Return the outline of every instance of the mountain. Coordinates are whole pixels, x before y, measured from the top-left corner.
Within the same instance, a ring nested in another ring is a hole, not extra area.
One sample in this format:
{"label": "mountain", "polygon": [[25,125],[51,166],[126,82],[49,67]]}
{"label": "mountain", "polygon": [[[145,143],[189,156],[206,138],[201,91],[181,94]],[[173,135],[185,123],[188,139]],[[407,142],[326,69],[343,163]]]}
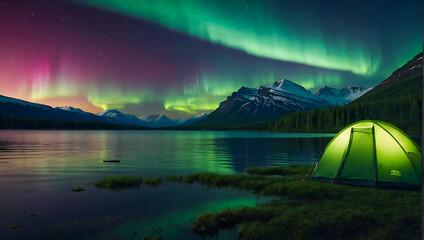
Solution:
{"label": "mountain", "polygon": [[178,124],[178,123],[168,118],[167,116],[163,115],[151,115],[147,116],[142,116],[138,118],[139,120],[143,121],[146,125],[146,126],[155,128],[166,127],[170,127],[177,126]]}
{"label": "mountain", "polygon": [[316,95],[328,101],[333,105],[344,105],[360,97],[372,89],[373,88],[369,88],[365,89],[362,87],[350,87],[339,89],[332,88],[327,86],[323,87],[325,88],[318,89],[320,90],[314,95]]}
{"label": "mountain", "polygon": [[29,102],[22,100],[14,98],[8,97],[1,95],[0,96],[0,103],[12,103],[21,105],[34,107],[44,109],[51,109],[51,107],[49,106],[35,103]]}
{"label": "mountain", "polygon": [[202,113],[202,114],[191,117],[190,118],[182,119],[175,120],[176,123],[180,126],[182,126],[196,123],[197,122],[204,118],[209,114],[205,113]]}
{"label": "mountain", "polygon": [[142,121],[135,116],[130,114],[125,114],[116,109],[111,109],[109,110],[103,110],[96,114],[96,115],[108,120],[110,122],[118,124],[132,125],[141,126],[147,126],[147,124],[143,121]]}
{"label": "mountain", "polygon": [[422,52],[404,65],[392,73],[389,77],[374,88],[355,100],[343,106],[335,106],[324,109],[317,109],[289,114],[279,119],[264,123],[254,123],[236,127],[234,129],[245,130],[259,130],[289,132],[337,132],[353,122],[366,119],[372,119],[384,121],[393,124],[406,132],[415,133],[421,133],[422,127],[423,74],[423,63]]}
{"label": "mountain", "polygon": [[3,115],[14,116],[33,119],[56,119],[73,121],[94,122],[102,122],[104,123],[108,121],[103,118],[96,115],[72,108],[65,110],[61,108],[53,108],[49,106],[25,101],[18,99],[13,98],[0,95],[0,114]]}
{"label": "mountain", "polygon": [[[24,128],[29,128],[78,129],[125,129],[129,128],[134,129],[129,125],[139,127],[135,129],[145,129],[140,127],[149,127],[153,128],[168,127],[174,127],[180,125],[192,124],[204,118],[208,114],[203,114],[185,119],[180,119],[176,121],[170,119],[164,115],[152,115],[138,118],[134,115],[129,114],[125,114],[116,109],[107,110],[103,110],[96,114],[93,114],[71,106],[66,106],[53,108],[49,106],[30,102],[0,95],[0,117],[2,120],[0,128],[16,128],[12,121],[20,121],[18,125]],[[93,122],[89,124],[80,122]],[[98,127],[94,124],[98,122]]]}
{"label": "mountain", "polygon": [[193,126],[207,127],[212,126],[228,126],[252,122],[264,121],[277,119],[295,111],[303,111],[311,109],[329,107],[337,104],[342,105],[353,100],[364,93],[369,90],[360,87],[339,89],[341,90],[326,87],[321,89],[318,93],[314,94],[294,82],[285,79],[277,82],[270,86],[265,85],[255,88],[249,88],[243,87],[228,97],[226,101],[221,102],[219,107],[213,112]]}
{"label": "mountain", "polygon": [[78,108],[70,107],[72,106],[64,106],[60,107],[56,107],[55,109],[57,109],[71,112],[83,114],[92,114],[87,112],[86,112]]}
{"label": "mountain", "polygon": [[53,108],[49,106],[25,101],[0,95],[0,114],[3,115],[20,117],[32,119],[51,119],[71,121],[82,122],[89,122],[108,123],[124,125],[145,126],[146,124],[138,119],[136,116],[122,113],[117,110],[104,110],[96,114],[89,113],[77,108],[69,106],[59,107]]}
{"label": "mountain", "polygon": [[404,65],[395,71],[385,80],[373,89],[354,101],[354,103],[375,101],[383,99],[390,99],[411,97],[416,98],[422,98],[422,90],[423,82],[422,84],[423,70],[423,53],[418,53],[413,59],[409,61]]}
{"label": "mountain", "polygon": [[101,117],[108,119],[111,122],[119,124],[142,126],[154,128],[169,127],[173,127],[177,126],[181,124],[186,124],[195,123],[207,115],[204,114],[186,119],[182,119],[177,121],[172,120],[165,115],[153,115],[137,117],[134,115],[129,114],[125,114],[115,109],[110,110],[104,110],[96,114]]}

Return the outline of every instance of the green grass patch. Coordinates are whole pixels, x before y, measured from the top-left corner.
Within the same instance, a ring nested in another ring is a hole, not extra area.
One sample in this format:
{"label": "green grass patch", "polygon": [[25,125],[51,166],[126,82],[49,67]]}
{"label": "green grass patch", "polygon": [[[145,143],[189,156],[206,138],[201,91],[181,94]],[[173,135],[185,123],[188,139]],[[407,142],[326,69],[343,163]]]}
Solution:
{"label": "green grass patch", "polygon": [[162,182],[162,178],[158,177],[154,177],[150,176],[145,179],[145,184],[152,186],[155,186],[153,187],[160,185]]}
{"label": "green grass patch", "polygon": [[80,192],[85,190],[85,188],[80,186],[76,186],[76,187],[71,188],[71,191],[74,192]]}
{"label": "green grass patch", "polygon": [[311,168],[311,166],[305,166],[291,165],[287,167],[277,167],[257,168],[250,168],[246,170],[246,172],[252,175],[256,174],[257,175],[280,175],[282,176],[296,174],[306,174]]}
{"label": "green grass patch", "polygon": [[231,228],[240,225],[240,239],[382,239],[420,239],[420,217],[421,210],[420,203],[421,193],[417,191],[361,187],[302,180],[309,168],[304,166],[294,170],[290,167],[286,169],[278,167],[273,169],[271,168],[248,170],[252,175],[223,175],[203,172],[189,175],[183,180],[187,182],[197,182],[207,187],[228,187],[247,190],[264,195],[282,196],[280,198],[258,207],[244,207],[232,209],[225,209],[219,212],[208,212],[199,214],[193,221],[192,228],[195,233],[205,236],[218,234],[219,230]]}
{"label": "green grass patch", "polygon": [[[184,177],[180,176],[166,176],[165,178],[149,177],[145,179],[145,184],[155,186],[160,185],[164,179],[168,182],[198,183],[207,188],[221,187],[245,190],[261,195],[275,196],[279,198],[266,204],[254,207],[248,207],[228,208],[218,212],[208,212],[200,213],[192,222],[192,230],[201,236],[216,235],[220,230],[233,228],[240,226],[239,235],[241,239],[340,239],[420,239],[420,228],[421,208],[420,204],[421,192],[417,191],[399,189],[375,188],[334,184],[307,180],[303,180],[312,166],[288,166],[290,167],[252,168],[247,170],[248,174],[223,175],[205,172],[190,174]],[[119,177],[107,177],[94,184],[98,187],[115,190],[133,188],[138,188],[143,182],[143,178],[132,176],[123,176]]]}
{"label": "green grass patch", "polygon": [[143,183],[143,179],[141,177],[133,176],[109,176],[97,182],[96,182],[95,186],[99,188],[104,188],[117,191],[118,190],[123,190],[130,189],[139,188],[142,183]]}
{"label": "green grass patch", "polygon": [[182,176],[175,176],[169,175],[165,177],[165,180],[169,182],[175,182],[173,183],[177,182],[181,183],[184,179],[184,177]]}

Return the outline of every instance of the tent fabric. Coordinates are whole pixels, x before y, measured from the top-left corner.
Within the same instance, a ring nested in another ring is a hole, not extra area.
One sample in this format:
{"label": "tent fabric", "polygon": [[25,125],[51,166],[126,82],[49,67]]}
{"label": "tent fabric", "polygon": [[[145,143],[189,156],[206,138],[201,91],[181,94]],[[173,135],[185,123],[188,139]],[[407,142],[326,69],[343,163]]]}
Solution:
{"label": "tent fabric", "polygon": [[422,157],[420,148],[411,138],[402,131],[394,126],[383,121],[369,120],[363,120],[352,124],[348,126],[341,131],[330,141],[325,150],[312,175],[312,179],[322,180],[337,183],[372,186],[420,186],[422,177]]}

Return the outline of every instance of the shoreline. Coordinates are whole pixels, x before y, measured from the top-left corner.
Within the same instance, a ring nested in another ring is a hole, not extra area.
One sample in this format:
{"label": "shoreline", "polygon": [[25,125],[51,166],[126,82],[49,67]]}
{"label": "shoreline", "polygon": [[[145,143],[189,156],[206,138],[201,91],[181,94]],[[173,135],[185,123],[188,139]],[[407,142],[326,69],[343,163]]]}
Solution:
{"label": "shoreline", "polygon": [[[119,189],[137,188],[143,183],[154,187],[167,182],[186,184],[198,183],[207,188],[229,188],[248,191],[263,196],[271,196],[277,199],[256,207],[245,207],[229,208],[216,212],[212,211],[201,213],[192,221],[192,231],[196,234],[202,236],[217,236],[221,230],[239,230],[240,239],[273,239],[283,237],[289,239],[312,239],[318,235],[325,239],[419,239],[420,233],[421,192],[411,190],[387,188],[375,188],[326,183],[307,180],[302,181],[311,166],[291,166],[287,167],[253,168],[246,170],[246,174],[236,174],[226,175],[202,172],[182,176],[150,177],[140,184],[140,179],[133,176],[109,177],[109,181],[101,180],[96,183],[96,187],[119,191]],[[129,178],[137,179],[136,185]]]}

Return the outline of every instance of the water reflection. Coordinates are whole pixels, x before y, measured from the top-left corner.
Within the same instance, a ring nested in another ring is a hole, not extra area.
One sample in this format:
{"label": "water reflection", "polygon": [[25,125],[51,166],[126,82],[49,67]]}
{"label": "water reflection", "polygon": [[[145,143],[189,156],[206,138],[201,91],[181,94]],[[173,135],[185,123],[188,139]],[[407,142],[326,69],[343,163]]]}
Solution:
{"label": "water reflection", "polygon": [[[130,174],[151,175],[184,174],[199,171],[207,171],[221,173],[243,172],[247,167],[284,165],[292,163],[301,164],[309,164],[318,160],[326,146],[334,134],[255,133],[249,132],[176,131],[0,131],[0,178],[4,179],[10,177],[50,179],[72,181],[77,176],[89,180],[108,174]],[[103,160],[121,160],[119,164],[104,163]],[[420,142],[416,135],[413,140]]]}
{"label": "water reflection", "polygon": [[[291,163],[309,163],[315,161],[332,135],[300,134],[245,133],[235,132],[221,132],[147,131],[3,131],[0,138],[0,171],[7,174],[27,175],[31,174],[40,175],[78,175],[114,173],[125,174],[131,173],[148,174],[152,175],[173,173],[180,174],[196,171],[207,171],[223,173],[242,172],[246,168],[252,166],[267,166]],[[104,164],[103,160],[121,160],[121,164]]]}
{"label": "water reflection", "polygon": [[[257,198],[251,194],[223,189],[217,189],[206,192],[199,186],[174,185],[153,189],[143,188],[136,191],[121,192],[99,191],[93,186],[84,183],[96,181],[108,175],[149,175],[164,176],[169,174],[180,175],[200,171],[209,171],[219,173],[228,173],[243,172],[247,167],[284,165],[289,163],[310,164],[317,160],[334,134],[298,134],[276,133],[176,131],[0,131],[0,239],[17,238],[25,239],[37,236],[44,239],[64,239],[64,235],[71,239],[84,239],[104,233],[109,237],[125,235],[128,229],[149,227],[148,225],[131,222],[112,224],[104,222],[105,216],[123,216],[125,220],[135,216],[140,216],[152,223],[183,222],[200,211],[206,211],[236,204],[253,205],[257,202]],[[83,184],[88,190],[80,193],[72,193],[69,188]],[[6,227],[16,223],[23,223],[25,228],[10,231]],[[79,227],[77,231],[72,229],[74,221],[84,221],[90,223]],[[122,160],[119,164],[104,163],[103,160]],[[25,215],[37,213],[36,218],[26,218]],[[183,231],[181,236],[189,236],[190,231]],[[72,228],[58,228],[58,223]],[[174,232],[167,232],[169,236],[176,234],[174,227]],[[175,221],[175,215],[182,218]],[[413,139],[420,142],[419,136]],[[137,240],[143,236],[135,235]]]}
{"label": "water reflection", "polygon": [[311,164],[318,160],[322,151],[331,138],[325,137],[300,138],[295,136],[293,137],[271,138],[217,138],[214,143],[215,151],[220,153],[227,158],[227,164],[231,166],[235,172],[242,172],[247,168],[251,167],[266,166],[285,165],[293,163],[300,164]]}

